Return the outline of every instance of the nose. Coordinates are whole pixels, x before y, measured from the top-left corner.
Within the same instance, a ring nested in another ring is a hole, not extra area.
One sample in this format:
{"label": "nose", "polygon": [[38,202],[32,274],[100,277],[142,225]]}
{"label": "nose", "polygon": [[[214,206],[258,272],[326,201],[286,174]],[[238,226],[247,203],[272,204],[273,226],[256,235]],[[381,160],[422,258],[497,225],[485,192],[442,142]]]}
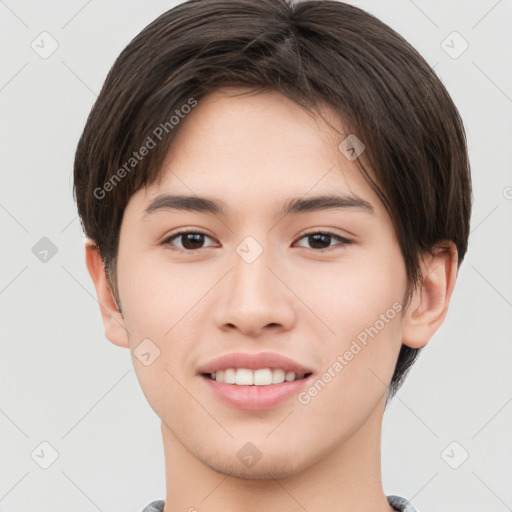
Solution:
{"label": "nose", "polygon": [[223,286],[218,289],[218,294],[214,308],[214,317],[217,327],[226,331],[238,330],[241,334],[251,337],[263,336],[267,331],[275,333],[291,329],[296,321],[296,305],[293,294],[286,285],[287,277],[282,265],[276,264],[275,259],[268,258],[268,253],[264,250],[254,261],[249,262],[236,253],[232,259],[233,267],[223,281]]}

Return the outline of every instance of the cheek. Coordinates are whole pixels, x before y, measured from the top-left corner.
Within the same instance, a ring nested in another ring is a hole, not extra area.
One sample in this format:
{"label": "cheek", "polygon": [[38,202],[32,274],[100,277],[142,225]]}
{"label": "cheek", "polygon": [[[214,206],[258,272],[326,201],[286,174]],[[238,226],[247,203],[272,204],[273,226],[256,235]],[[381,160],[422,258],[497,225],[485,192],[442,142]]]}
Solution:
{"label": "cheek", "polygon": [[[333,412],[343,415],[342,407],[347,407],[354,414],[361,414],[361,421],[386,391],[386,386],[392,376],[401,344],[401,331],[402,299],[406,284],[405,270],[400,253],[395,251],[385,256],[380,255],[375,251],[359,255],[325,271],[315,273],[315,277],[308,280],[316,313],[331,330],[322,340],[323,364],[324,370],[316,387],[323,390],[316,403],[319,410],[334,405]],[[318,391],[312,390],[313,395]]]}
{"label": "cheek", "polygon": [[310,277],[301,280],[297,295],[307,304],[323,323],[329,327],[331,332],[325,339],[333,338],[342,342],[354,338],[361,332],[378,322],[378,327],[381,326],[381,315],[385,315],[386,331],[392,324],[396,335],[398,328],[397,315],[405,289],[405,268],[400,260],[388,260],[383,264],[373,257],[362,256],[326,265],[319,265],[314,269],[302,274]]}
{"label": "cheek", "polygon": [[118,265],[119,289],[125,319],[130,325],[132,331],[136,332],[140,335],[165,339],[166,335],[171,336],[173,327],[187,319],[189,314],[206,290],[205,280],[197,273],[192,272],[184,266],[178,265],[171,266],[164,258],[145,255],[137,255],[132,253],[120,260]]}
{"label": "cheek", "polygon": [[315,424],[329,435],[330,429],[338,429],[341,436],[348,436],[360,427],[387,393],[387,386],[392,376],[401,344],[401,291],[388,274],[368,272],[364,273],[347,272],[339,275],[340,281],[328,280],[330,293],[323,295],[318,287],[318,314],[334,332],[320,340],[323,363],[321,373],[298,399],[305,407],[305,413],[310,423],[314,417]]}

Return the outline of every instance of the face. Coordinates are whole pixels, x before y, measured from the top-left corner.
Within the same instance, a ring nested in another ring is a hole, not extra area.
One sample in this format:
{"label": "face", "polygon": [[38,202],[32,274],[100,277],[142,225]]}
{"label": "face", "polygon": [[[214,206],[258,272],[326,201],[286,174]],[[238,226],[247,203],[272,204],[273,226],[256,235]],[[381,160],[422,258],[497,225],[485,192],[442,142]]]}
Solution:
{"label": "face", "polygon": [[[203,98],[181,123],[158,182],[134,194],[125,211],[120,234],[117,273],[119,295],[137,377],[152,408],[161,419],[165,442],[173,444],[215,470],[243,477],[267,478],[269,470],[276,478],[294,474],[346,449],[357,430],[377,428],[401,344],[402,304],[407,282],[404,263],[388,214],[356,166],[337,147],[348,135],[327,107],[323,112],[337,130],[277,92],[230,97],[226,88]],[[177,201],[168,196],[189,196],[193,199]],[[330,196],[329,200],[310,201],[317,196]],[[198,202],[199,197],[215,203]]]}

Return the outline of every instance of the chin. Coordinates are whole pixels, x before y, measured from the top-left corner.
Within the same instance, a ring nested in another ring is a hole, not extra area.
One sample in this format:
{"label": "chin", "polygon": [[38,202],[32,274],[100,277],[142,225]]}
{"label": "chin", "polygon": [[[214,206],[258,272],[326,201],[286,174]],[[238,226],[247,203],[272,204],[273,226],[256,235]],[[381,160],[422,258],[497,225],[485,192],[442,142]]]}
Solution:
{"label": "chin", "polygon": [[259,480],[282,479],[296,475],[305,469],[305,465],[294,459],[295,453],[284,459],[280,456],[272,457],[264,456],[251,467],[245,467],[236,459],[235,461],[225,460],[223,461],[220,457],[216,456],[211,459],[200,459],[203,464],[215,471],[222,474],[233,477],[246,480]]}

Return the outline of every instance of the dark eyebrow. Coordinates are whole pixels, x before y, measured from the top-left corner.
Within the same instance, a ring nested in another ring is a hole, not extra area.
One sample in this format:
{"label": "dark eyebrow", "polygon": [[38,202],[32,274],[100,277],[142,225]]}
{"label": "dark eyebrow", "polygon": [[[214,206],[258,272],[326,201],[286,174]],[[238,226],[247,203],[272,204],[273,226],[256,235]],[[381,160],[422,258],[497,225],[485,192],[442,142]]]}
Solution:
{"label": "dark eyebrow", "polygon": [[222,202],[202,197],[195,196],[175,195],[161,194],[154,199],[144,211],[145,215],[158,211],[163,210],[194,211],[211,214],[225,216],[225,213]]}
{"label": "dark eyebrow", "polygon": [[[358,196],[350,195],[320,195],[310,197],[294,198],[288,199],[276,215],[279,217],[283,217],[289,214],[295,214],[311,212],[329,209],[348,208],[362,209],[373,214],[375,210],[371,204]],[[146,215],[158,211],[165,210],[192,211],[217,215],[226,216],[224,205],[221,201],[211,199],[204,197],[180,195],[174,195],[162,194],[155,198],[144,211]]]}
{"label": "dark eyebrow", "polygon": [[290,214],[311,212],[329,209],[348,208],[362,209],[374,214],[374,208],[369,202],[357,196],[351,195],[320,195],[303,198],[292,198],[285,202],[279,213],[280,217]]}

